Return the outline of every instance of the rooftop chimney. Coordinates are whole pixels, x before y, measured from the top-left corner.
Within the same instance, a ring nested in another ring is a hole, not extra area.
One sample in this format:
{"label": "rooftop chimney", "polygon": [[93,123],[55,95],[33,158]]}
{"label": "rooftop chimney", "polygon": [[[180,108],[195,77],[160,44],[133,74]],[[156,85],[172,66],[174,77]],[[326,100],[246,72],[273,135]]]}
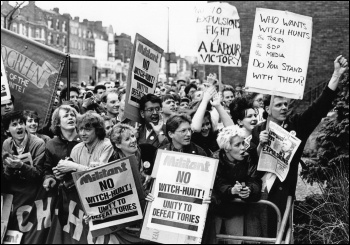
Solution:
{"label": "rooftop chimney", "polygon": [[57,13],[59,13],[59,8],[54,8],[53,11]]}

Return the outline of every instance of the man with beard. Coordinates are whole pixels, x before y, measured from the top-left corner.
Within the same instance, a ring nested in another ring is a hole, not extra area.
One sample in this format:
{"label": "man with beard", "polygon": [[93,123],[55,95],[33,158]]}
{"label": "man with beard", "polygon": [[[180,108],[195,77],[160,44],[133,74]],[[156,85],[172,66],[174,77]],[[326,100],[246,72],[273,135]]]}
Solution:
{"label": "man with beard", "polygon": [[191,119],[188,115],[184,114],[175,114],[169,118],[166,124],[166,135],[170,143],[167,144],[159,148],[160,149],[173,151],[186,153],[198,155],[207,156],[205,152],[202,148],[195,144],[191,142],[192,131],[191,126]]}
{"label": "man with beard", "polygon": [[56,137],[47,142],[45,153],[45,157],[44,172],[45,174],[43,186],[47,190],[55,186],[57,180],[63,180],[67,187],[72,179],[67,173],[67,175],[59,172],[56,168],[60,160],[63,160],[69,157],[72,150],[74,146],[80,142],[80,138],[76,130],[76,123],[78,114],[76,110],[72,107],[68,105],[62,105],[53,112],[51,126],[51,130]]}
{"label": "man with beard", "polygon": [[168,118],[175,113],[176,113],[176,106],[174,96],[170,94],[165,94],[167,95],[162,96],[162,109],[163,107],[162,114],[163,122],[166,123]]}
{"label": "man with beard", "polygon": [[163,120],[161,119],[162,103],[160,98],[152,94],[147,94],[142,97],[140,101],[140,115],[143,120],[143,124],[140,126],[139,131],[138,144],[150,144],[158,148],[163,143],[167,142],[166,138],[164,134],[165,130],[165,124],[163,124]]}

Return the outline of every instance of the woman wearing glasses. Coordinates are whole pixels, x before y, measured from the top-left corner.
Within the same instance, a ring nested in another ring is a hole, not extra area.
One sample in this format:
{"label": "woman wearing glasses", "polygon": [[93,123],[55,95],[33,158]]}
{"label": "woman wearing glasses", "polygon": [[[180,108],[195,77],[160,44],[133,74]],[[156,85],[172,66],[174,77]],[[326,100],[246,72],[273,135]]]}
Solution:
{"label": "woman wearing glasses", "polygon": [[192,136],[191,121],[190,117],[185,114],[176,114],[171,116],[168,120],[166,124],[166,135],[170,143],[169,143],[164,146],[159,148],[160,149],[173,151],[193,154],[207,156],[204,150],[200,147],[191,141]]}
{"label": "woman wearing glasses", "polygon": [[212,123],[211,116],[210,112],[206,110],[209,102],[215,108],[219,115],[224,125],[224,126],[228,126],[233,125],[233,121],[220,102],[220,97],[217,93],[215,88],[211,87],[206,90],[203,95],[203,98],[196,112],[194,113],[191,126],[194,132],[192,136],[192,141],[199,146],[206,152],[207,156],[211,156],[213,152],[214,152],[220,149],[216,141],[219,131],[214,129]]}

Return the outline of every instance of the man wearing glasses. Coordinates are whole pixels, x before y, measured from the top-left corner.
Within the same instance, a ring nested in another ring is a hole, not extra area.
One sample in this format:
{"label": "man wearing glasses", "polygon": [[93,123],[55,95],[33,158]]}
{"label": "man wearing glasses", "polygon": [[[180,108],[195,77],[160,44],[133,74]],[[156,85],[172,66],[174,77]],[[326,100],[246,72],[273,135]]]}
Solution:
{"label": "man wearing glasses", "polygon": [[175,114],[169,118],[166,124],[166,135],[170,143],[167,144],[159,148],[160,149],[173,151],[186,153],[198,155],[207,156],[204,150],[200,147],[192,142],[191,141],[192,133],[191,124],[191,120],[189,116],[184,114]]}
{"label": "man wearing glasses", "polygon": [[141,98],[140,103],[140,115],[143,120],[143,124],[140,126],[139,131],[138,144],[150,144],[158,148],[160,146],[167,143],[167,140],[164,134],[165,130],[165,126],[161,117],[162,109],[162,103],[161,99],[157,96],[153,94],[147,94]]}

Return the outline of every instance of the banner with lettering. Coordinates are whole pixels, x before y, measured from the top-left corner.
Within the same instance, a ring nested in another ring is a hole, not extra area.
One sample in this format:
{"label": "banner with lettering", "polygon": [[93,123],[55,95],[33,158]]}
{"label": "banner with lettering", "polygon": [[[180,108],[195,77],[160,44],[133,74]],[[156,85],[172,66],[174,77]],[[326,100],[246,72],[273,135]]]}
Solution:
{"label": "banner with lettering", "polygon": [[163,49],[162,49],[150,41],[143,37],[137,33],[135,39],[130,65],[127,81],[126,95],[125,112],[125,117],[133,121],[140,122],[139,107],[139,102],[142,97],[147,94],[154,94],[154,93],[158,79],[158,75],[160,70],[160,65]]}
{"label": "banner with lettering", "polygon": [[2,56],[1,58],[1,104],[6,101],[7,101],[11,99],[11,96],[8,82],[5,69],[3,63]]}
{"label": "banner with lettering", "polygon": [[[162,150],[158,150],[155,165],[151,176],[156,179],[153,184],[152,193],[156,199],[151,203],[149,203],[145,217],[143,229],[145,228],[145,223],[147,228],[154,229],[165,232],[177,233],[181,235],[190,236],[198,239],[199,242],[202,237],[209,204],[203,204],[204,199],[210,198],[217,170],[218,160],[206,157]],[[177,240],[157,241],[158,242],[172,243],[182,241],[177,237],[172,237]],[[147,237],[141,234],[141,238],[147,239]]]}
{"label": "banner with lettering", "polygon": [[312,36],[312,18],[310,17],[297,14],[285,11],[257,8],[256,13],[252,40],[246,80],[246,91],[267,94],[273,94],[294,99],[303,99],[310,53]]}
{"label": "banner with lettering", "polygon": [[[139,193],[142,200],[144,196],[138,171],[135,167],[137,164],[135,156],[130,157],[115,161],[105,165],[83,172],[73,173],[73,178],[80,197],[81,201],[86,213],[91,217],[90,224],[90,230],[94,237],[94,231],[100,230],[105,228],[129,223],[143,218],[142,209],[139,199]],[[105,229],[104,234],[112,233],[114,229]],[[98,231],[96,236],[103,234]],[[136,175],[136,181],[134,177]]]}
{"label": "banner with lettering", "polygon": [[240,27],[240,19],[236,7],[228,3],[212,2],[195,7],[197,38],[198,62],[201,64],[226,66],[233,67],[241,67],[241,50]]}
{"label": "banner with lettering", "polygon": [[1,28],[1,53],[9,84],[11,94],[14,96],[15,100],[14,106],[16,110],[33,110],[37,112],[44,125],[50,118],[51,109],[54,101],[54,96],[67,56],[63,53],[44,45],[25,37]]}

